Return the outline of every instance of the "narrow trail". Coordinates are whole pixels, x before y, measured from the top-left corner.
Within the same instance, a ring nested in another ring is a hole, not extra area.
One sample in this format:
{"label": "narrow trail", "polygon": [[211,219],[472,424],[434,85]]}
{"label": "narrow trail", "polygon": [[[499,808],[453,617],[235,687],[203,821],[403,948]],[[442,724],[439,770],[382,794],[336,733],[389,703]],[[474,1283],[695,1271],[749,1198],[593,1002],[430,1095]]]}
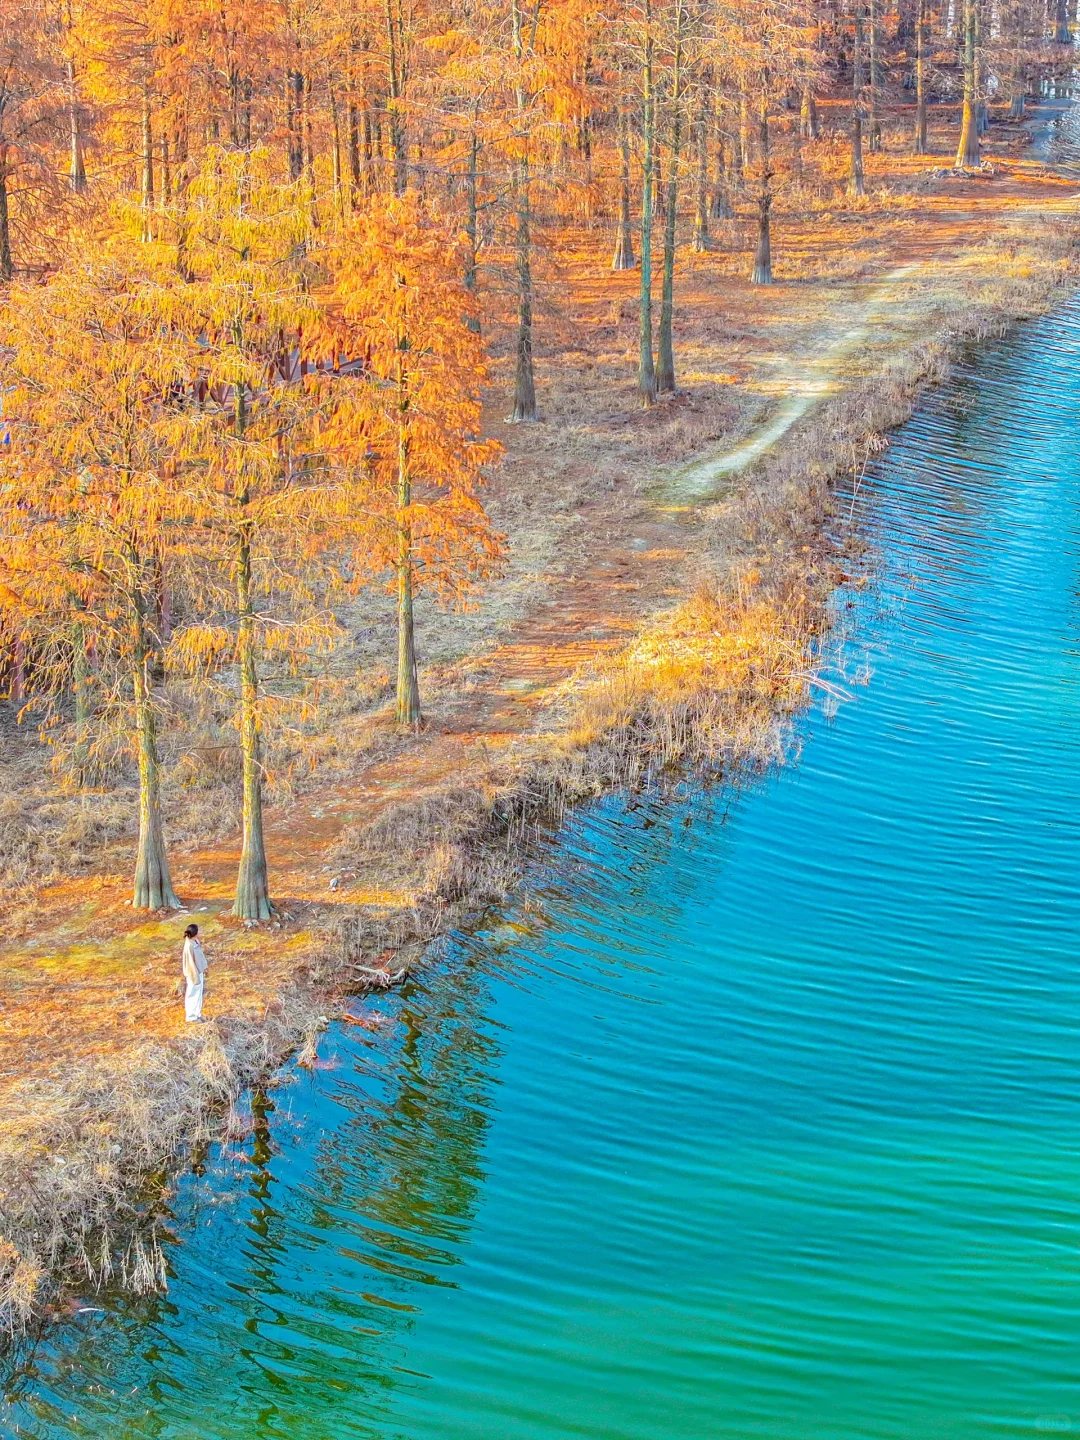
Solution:
{"label": "narrow trail", "polygon": [[[585,560],[574,575],[558,577],[503,642],[468,659],[469,685],[432,708],[428,730],[334,784],[316,785],[294,803],[267,812],[272,892],[293,921],[271,942],[265,930],[246,930],[227,919],[240,840],[174,853],[174,882],[207,933],[214,964],[208,1007],[210,1016],[258,1015],[286,985],[320,918],[367,903],[411,905],[412,897],[371,893],[340,857],[343,834],[405,799],[415,801],[484,777],[492,761],[551,725],[550,701],[576,671],[624,645],[650,615],[680,595],[701,535],[697,509],[720,498],[737,474],[785,438],[815,406],[888,352],[927,332],[927,299],[950,285],[950,269],[962,266],[969,237],[981,238],[985,212],[973,203],[962,224],[914,224],[878,277],[813,286],[780,285],[768,296],[782,335],[790,317],[788,336],[748,382],[761,400],[751,432],[682,467],[650,492],[648,505],[615,528],[601,501],[589,501],[580,512]],[[6,939],[0,954],[1,1107],[4,1088],[34,1075],[56,1076],[76,1056],[120,1051],[141,1039],[179,1037],[185,1028],[174,999],[177,941],[188,915],[141,918],[128,908],[130,844],[105,852],[99,872],[45,889],[35,900],[32,933]],[[990,210],[1037,216],[1074,199],[1058,191],[1033,203],[1030,189],[978,200]],[[819,294],[827,301],[818,318],[812,309]]]}
{"label": "narrow trail", "polygon": [[[852,362],[880,337],[888,342],[918,325],[918,285],[962,261],[962,248],[919,245],[916,254],[869,285],[859,287],[854,299],[846,303],[838,296],[837,317],[822,327],[817,348],[808,355],[786,354],[773,376],[757,385],[761,393],[772,401],[765,418],[759,421],[750,435],[734,446],[721,447],[674,472],[658,492],[668,506],[693,505],[717,500],[733,478],[770,450],[821,402],[839,391]],[[1080,107],[1067,102],[1046,102],[1024,125],[1034,136],[1030,155],[1069,179],[1080,181]],[[1016,207],[1013,218],[1037,223],[1047,212],[1046,201]],[[1065,207],[1076,209],[1080,198],[1063,201]]]}
{"label": "narrow trail", "polygon": [[[252,1017],[288,985],[300,952],[313,943],[309,923],[361,905],[412,907],[414,896],[369,889],[362,875],[353,875],[337,853],[347,828],[374,820],[389,807],[482,779],[496,756],[545,726],[544,710],[554,693],[577,669],[627,642],[647,612],[681,593],[677,575],[685,556],[685,528],[677,517],[659,513],[634,526],[634,533],[544,600],[502,645],[470,663],[479,684],[456,701],[432,712],[427,729],[395,755],[363,766],[345,783],[314,788],[295,803],[268,811],[266,834],[275,904],[293,922],[273,941],[263,928],[242,928],[229,918],[240,840],[195,850],[176,849],[171,857],[175,885],[186,907],[179,915],[136,917],[129,907],[128,846],[117,847],[106,860],[107,873],[62,883],[39,894],[34,932],[3,947],[3,999],[0,1003],[0,1107],[5,1086],[63,1065],[73,1051],[120,1054],[134,1040],[185,1035],[182,1015],[173,1000],[177,941],[190,917],[198,918],[214,962],[207,1014]],[[47,1031],[38,1022],[43,1013],[53,1018]]]}
{"label": "narrow trail", "polygon": [[902,283],[923,270],[922,262],[909,262],[894,269],[873,286],[860,304],[863,319],[827,341],[819,353],[807,359],[789,355],[770,389],[780,398],[771,415],[744,442],[699,459],[674,474],[665,489],[669,504],[698,503],[716,499],[726,482],[774,447],[792,427],[824,399],[838,391],[844,363],[867,342],[875,327],[889,326],[892,334],[896,329],[892,312],[910,296]]}

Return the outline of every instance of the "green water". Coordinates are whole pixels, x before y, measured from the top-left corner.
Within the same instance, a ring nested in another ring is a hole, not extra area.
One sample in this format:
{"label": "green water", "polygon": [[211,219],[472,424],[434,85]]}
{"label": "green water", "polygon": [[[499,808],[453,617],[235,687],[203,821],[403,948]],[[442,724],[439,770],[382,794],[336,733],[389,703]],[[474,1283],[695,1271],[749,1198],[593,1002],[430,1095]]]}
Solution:
{"label": "green water", "polygon": [[332,1031],[323,1047],[334,1068],[290,1076],[252,1140],[183,1181],[175,1203],[168,1298],[110,1300],[50,1334],[15,1380],[0,1429],[11,1435],[287,1440],[702,1440],[706,1437],[977,1437],[1080,1431],[1080,457],[1080,303],[983,355],[906,425],[853,502],[851,519],[879,557],[871,586],[835,597],[839,640],[829,673],[838,686],[802,721],[799,761],[747,788],[629,805],[613,800],[577,820],[525,906],[484,936],[454,942],[420,979],[374,1005],[388,1020],[377,1032]]}

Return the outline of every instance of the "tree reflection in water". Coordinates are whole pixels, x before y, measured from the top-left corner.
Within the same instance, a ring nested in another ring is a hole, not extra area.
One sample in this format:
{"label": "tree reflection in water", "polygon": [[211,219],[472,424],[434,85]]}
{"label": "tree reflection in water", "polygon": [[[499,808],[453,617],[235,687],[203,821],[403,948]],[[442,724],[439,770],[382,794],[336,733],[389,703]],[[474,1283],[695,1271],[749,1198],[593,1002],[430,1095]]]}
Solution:
{"label": "tree reflection in water", "polygon": [[169,1295],[133,1298],[114,1293],[85,1301],[103,1312],[82,1313],[20,1360],[0,1422],[2,1432],[30,1436],[138,1436],[260,1440],[370,1436],[403,1378],[403,1347],[429,1286],[452,1286],[483,1182],[482,1156],[500,1050],[485,974],[476,956],[463,951],[379,1003],[390,1023],[375,1032],[335,1029],[328,1047],[334,1066],[252,1097],[253,1133],[241,1152],[217,1151],[183,1179],[173,1200]]}

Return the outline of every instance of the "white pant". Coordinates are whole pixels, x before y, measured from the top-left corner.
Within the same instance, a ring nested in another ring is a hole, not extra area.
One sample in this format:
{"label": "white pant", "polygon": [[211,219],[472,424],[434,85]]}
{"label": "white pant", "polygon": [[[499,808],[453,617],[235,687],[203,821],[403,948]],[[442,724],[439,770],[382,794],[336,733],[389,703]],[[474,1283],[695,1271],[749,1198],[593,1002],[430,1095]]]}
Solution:
{"label": "white pant", "polygon": [[201,1017],[204,993],[205,976],[200,976],[199,980],[194,983],[187,981],[185,995],[185,1012],[187,1021],[195,1021]]}

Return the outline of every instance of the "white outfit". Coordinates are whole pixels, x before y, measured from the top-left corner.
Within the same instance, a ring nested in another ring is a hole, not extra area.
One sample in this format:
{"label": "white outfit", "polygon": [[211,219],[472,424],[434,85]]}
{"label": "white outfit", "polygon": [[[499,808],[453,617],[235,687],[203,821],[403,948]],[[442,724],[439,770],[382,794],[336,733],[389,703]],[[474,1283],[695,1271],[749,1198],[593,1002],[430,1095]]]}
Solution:
{"label": "white outfit", "polygon": [[186,981],[185,1002],[185,1015],[188,1022],[196,1021],[201,1018],[205,984],[205,974],[208,963],[199,940],[195,938],[185,938],[182,963],[183,973]]}

